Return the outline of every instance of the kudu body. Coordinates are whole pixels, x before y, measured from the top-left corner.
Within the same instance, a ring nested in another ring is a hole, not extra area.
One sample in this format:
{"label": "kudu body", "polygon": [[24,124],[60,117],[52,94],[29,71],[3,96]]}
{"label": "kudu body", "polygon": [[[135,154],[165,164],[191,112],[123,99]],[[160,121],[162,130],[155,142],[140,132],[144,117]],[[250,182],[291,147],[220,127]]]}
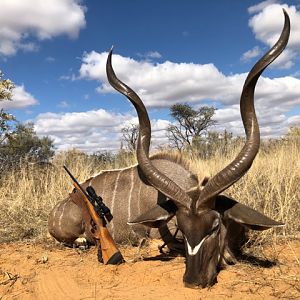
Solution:
{"label": "kudu body", "polygon": [[[186,269],[183,280],[187,287],[204,287],[212,285],[216,280],[218,268],[221,264],[234,261],[234,255],[239,249],[244,238],[245,229],[262,230],[283,225],[240,203],[220,194],[242,177],[249,169],[259,149],[260,139],[259,129],[254,108],[254,91],[257,80],[265,68],[280,55],[288,41],[290,29],[289,17],[284,10],[285,21],[283,30],[278,41],[255,65],[249,73],[244,85],[240,102],[241,114],[246,134],[246,141],[244,147],[232,162],[209,180],[197,177],[194,173],[182,159],[168,154],[161,154],[149,159],[149,148],[151,136],[151,128],[149,119],[146,109],[137,94],[117,78],[112,68],[111,61],[112,51],[110,52],[107,63],[107,74],[110,84],[129,99],[136,109],[139,119],[139,136],[137,148],[138,165],[121,170],[104,171],[86,181],[83,186],[91,184],[107,203],[114,215],[114,220],[111,229],[117,241],[126,241],[135,230],[126,225],[128,221],[132,226],[144,225],[160,229],[166,229],[167,224],[175,220],[178,227],[182,234],[186,252]],[[85,231],[80,210],[68,198],[56,206],[51,213],[49,219],[49,231],[57,240],[71,243]],[[141,230],[140,226],[137,231]]]}
{"label": "kudu body", "polygon": [[[85,188],[89,185],[93,186],[97,194],[103,198],[105,203],[111,210],[114,217],[108,227],[115,241],[119,243],[129,242],[136,242],[142,237],[148,236],[155,237],[159,237],[157,230],[152,230],[144,226],[138,225],[129,226],[127,223],[148,211],[158,203],[165,203],[166,197],[159,191],[149,184],[138,165],[135,165],[128,168],[102,171],[81,184]],[[90,236],[86,230],[83,220],[80,208],[69,197],[59,203],[54,207],[49,216],[48,223],[49,232],[59,241],[71,245],[77,238],[82,236],[87,238],[92,241]],[[183,160],[180,156],[166,153],[160,153],[152,157],[153,164],[162,172],[166,173],[185,190],[189,190],[193,187],[198,185],[198,178],[189,168],[189,164]],[[168,242],[170,238],[167,231],[165,234]],[[170,226],[173,233],[175,226]]]}

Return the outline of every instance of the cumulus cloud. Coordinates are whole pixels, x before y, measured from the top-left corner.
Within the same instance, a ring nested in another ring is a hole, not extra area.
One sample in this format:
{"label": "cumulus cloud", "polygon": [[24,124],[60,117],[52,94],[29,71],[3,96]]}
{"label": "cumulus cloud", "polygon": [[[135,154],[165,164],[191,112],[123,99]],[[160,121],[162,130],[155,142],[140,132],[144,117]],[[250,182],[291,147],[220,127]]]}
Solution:
{"label": "cumulus cloud", "polygon": [[266,8],[268,6],[272,4],[278,3],[278,1],[276,0],[267,0],[252,6],[248,8],[248,12],[252,14],[255,13],[259,12]]}
{"label": "cumulus cloud", "polygon": [[294,115],[296,116],[292,116],[287,119],[287,121],[288,127],[297,126],[299,126],[300,124],[300,115]]}
{"label": "cumulus cloud", "polygon": [[[111,151],[115,152],[120,149],[121,133],[121,129],[130,124],[138,124],[137,117],[130,114],[118,114],[102,109],[83,112],[61,113],[45,113],[38,115],[35,121],[35,129],[38,135],[43,136],[48,136],[52,138],[58,151],[76,148],[89,153],[100,151]],[[258,103],[256,107],[261,134],[262,138],[272,138],[281,136],[287,133],[290,126],[300,126],[300,116],[298,115],[287,117],[279,108],[270,109],[266,109],[263,105]],[[228,132],[232,132],[236,136],[244,136],[244,130],[240,115],[239,104],[226,107],[217,110],[214,119],[219,123],[211,129],[216,131],[223,132],[225,128]],[[168,144],[168,140],[166,134],[166,129],[170,123],[170,120],[158,119],[151,120],[152,134],[152,149]]]}
{"label": "cumulus cloud", "polygon": [[4,56],[14,55],[20,49],[27,51],[33,51],[38,49],[36,43],[29,40],[32,36],[40,40],[49,39],[59,35],[65,34],[72,38],[78,37],[79,30],[85,26],[85,7],[80,4],[81,0],[24,0],[20,1],[16,0],[2,0],[0,12],[0,53]]}
{"label": "cumulus cloud", "polygon": [[[135,90],[141,97],[147,106],[152,107],[168,107],[172,104],[179,102],[198,102],[202,100],[213,99],[215,100],[220,98],[230,102],[240,92],[241,86],[237,86],[236,82],[241,80],[235,76],[226,77],[212,64],[208,64],[202,65],[190,63],[175,63],[168,61],[159,64],[147,61],[137,61],[133,59],[119,55],[113,55],[113,65],[118,77]],[[97,89],[99,93],[109,93],[113,91],[112,87],[108,84],[105,71],[105,67],[107,56],[107,52],[98,53],[93,51],[89,53],[85,53],[82,59],[82,64],[80,68],[80,77],[90,80],[96,80],[100,81],[100,85]]]}
{"label": "cumulus cloud", "polygon": [[300,12],[298,11],[296,6],[284,4],[280,4],[275,1],[265,1],[257,5],[250,7],[248,10],[250,14],[254,14],[249,21],[249,25],[255,35],[255,37],[269,47],[271,47],[277,41],[283,26],[284,20],[282,10],[283,7],[288,13],[290,17],[292,25],[291,28],[291,32],[288,46],[284,53],[272,64],[272,67],[287,69],[293,66],[296,54],[300,49]]}
{"label": "cumulus cloud", "polygon": [[[210,100],[225,105],[234,105],[238,103],[244,81],[247,75],[246,73],[226,76],[219,71],[213,64],[207,64],[203,65],[190,63],[175,63],[168,61],[161,64],[134,60],[130,58],[117,55],[113,55],[113,66],[119,78],[134,89],[138,93],[145,103],[148,108],[155,107],[169,107],[173,104],[180,102],[198,103],[202,101]],[[280,107],[282,112],[286,112],[296,105],[300,105],[300,80],[294,77],[288,76],[271,79],[263,76],[259,79],[255,94],[256,102],[268,108],[276,106]],[[93,51],[84,55],[80,71],[81,78],[100,81],[100,85],[98,88],[99,93],[108,93],[115,92],[107,82],[105,68],[107,53],[98,53]]]}
{"label": "cumulus cloud", "polygon": [[38,115],[35,121],[35,129],[38,135],[51,137],[54,141],[54,143],[58,150],[66,150],[72,148],[77,148],[88,152],[92,152],[104,150],[115,150],[119,147],[118,138],[118,129],[121,124],[131,116],[111,113],[102,109],[89,111],[83,112],[53,113],[43,113]]}
{"label": "cumulus cloud", "polygon": [[[79,149],[83,151],[92,153],[98,151],[116,151],[120,148],[121,134],[121,129],[125,126],[131,123],[136,124],[138,123],[136,116],[132,116],[131,114],[118,114],[101,109],[84,112],[52,113],[43,113],[38,115],[35,121],[35,129],[38,135],[51,137],[54,141],[57,150],[65,150],[73,148]],[[153,137],[152,141],[154,147],[167,142],[164,131],[169,122],[164,120],[152,120],[152,125]]]}
{"label": "cumulus cloud", "polygon": [[[239,105],[239,100],[243,84],[248,74],[233,74],[226,76],[222,73],[212,64],[174,63],[169,61],[158,63],[139,61],[119,55],[113,55],[113,65],[117,76],[137,92],[148,108],[155,107],[169,107],[173,104],[186,102],[199,106],[209,100],[224,108],[217,110],[216,118],[219,122],[217,129],[225,128],[235,134],[243,134],[244,130],[240,120]],[[262,135],[268,136],[284,134],[288,129],[286,113],[294,108],[300,106],[300,80],[291,76],[276,78],[269,78],[261,76],[258,82],[255,93],[255,101],[262,128]],[[101,93],[108,93],[115,92],[107,82],[105,68],[107,53],[98,53],[93,51],[83,56],[79,77],[90,80],[97,80],[100,84],[97,90]],[[270,134],[268,125],[275,129]]]}
{"label": "cumulus cloud", "polygon": [[28,92],[25,89],[24,85],[20,85],[22,86],[16,86],[13,91],[13,94],[12,101],[1,101],[0,104],[0,109],[21,109],[29,106],[36,105],[38,104],[38,100],[32,95]]}
{"label": "cumulus cloud", "polygon": [[[291,117],[288,116],[288,114],[295,106],[300,105],[300,101],[298,100],[294,102],[292,99],[286,107],[281,107],[275,104],[273,107],[264,101],[256,101],[255,104],[256,112],[260,128],[261,136],[263,138],[276,138],[280,137],[284,135],[288,132],[289,127],[294,126],[300,126],[300,116],[296,115]],[[235,136],[244,136],[245,132],[240,115],[240,108],[238,104],[223,108],[217,110],[214,119],[218,122],[214,129],[221,132],[226,129],[228,132],[232,132]]]}

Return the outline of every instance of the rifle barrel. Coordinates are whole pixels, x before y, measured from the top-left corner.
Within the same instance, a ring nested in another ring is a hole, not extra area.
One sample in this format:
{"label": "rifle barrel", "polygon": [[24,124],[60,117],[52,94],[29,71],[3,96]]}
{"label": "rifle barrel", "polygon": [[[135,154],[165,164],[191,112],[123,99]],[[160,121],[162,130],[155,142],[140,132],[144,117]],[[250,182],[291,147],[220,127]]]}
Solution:
{"label": "rifle barrel", "polygon": [[76,185],[87,198],[89,199],[89,196],[81,186],[74,176],[72,174],[65,165],[63,167],[68,174]]}

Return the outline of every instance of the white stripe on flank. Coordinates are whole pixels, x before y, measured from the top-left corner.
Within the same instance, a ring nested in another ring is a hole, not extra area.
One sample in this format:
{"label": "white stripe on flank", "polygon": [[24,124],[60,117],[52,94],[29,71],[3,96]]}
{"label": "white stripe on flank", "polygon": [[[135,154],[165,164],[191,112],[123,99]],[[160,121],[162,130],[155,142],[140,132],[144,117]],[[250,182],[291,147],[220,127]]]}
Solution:
{"label": "white stripe on flank", "polygon": [[103,173],[108,172],[112,172],[119,171],[128,170],[128,169],[136,167],[139,164],[136,164],[132,165],[128,167],[117,169],[113,169],[101,170],[100,172],[96,173],[92,176],[93,178],[98,176],[102,174]]}
{"label": "white stripe on flank", "polygon": [[138,209],[137,210],[139,215],[141,212],[140,203],[141,201],[140,196],[141,198],[140,194],[141,196],[142,181],[143,180],[139,180],[139,185],[138,194],[137,203],[137,207]]}
{"label": "white stripe on flank", "polygon": [[106,185],[107,173],[105,173],[104,176],[104,178],[102,186],[102,191],[100,195],[104,200],[105,198],[105,196],[104,196]]}
{"label": "white stripe on flank", "polygon": [[57,219],[56,215],[58,210],[58,205],[59,207],[58,203],[54,208],[53,213],[52,211],[53,215],[52,229],[53,228],[52,230],[55,230],[56,226],[55,227],[56,223],[56,217]]}
{"label": "white stripe on flank", "polygon": [[[119,181],[120,176],[123,170],[119,172],[118,173],[115,183],[113,193],[111,205],[111,212],[113,216],[114,214],[114,204],[116,196],[117,189]],[[114,218],[111,223],[112,236],[114,239]]]}
{"label": "white stripe on flank", "polygon": [[63,205],[62,207],[62,211],[59,218],[58,227],[61,229],[59,230],[63,229],[61,227],[62,223],[61,225],[62,222],[62,219],[64,214],[65,208],[68,202],[67,200]]}
{"label": "white stripe on flank", "polygon": [[134,168],[132,168],[131,171],[130,177],[131,183],[129,195],[128,202],[128,220],[130,220],[131,216],[131,206],[132,194],[134,186]]}
{"label": "white stripe on flank", "polygon": [[199,244],[192,248],[189,243],[186,237],[185,238],[187,244],[188,252],[189,255],[192,256],[196,255],[200,249],[201,246],[207,237],[206,235],[200,242]]}

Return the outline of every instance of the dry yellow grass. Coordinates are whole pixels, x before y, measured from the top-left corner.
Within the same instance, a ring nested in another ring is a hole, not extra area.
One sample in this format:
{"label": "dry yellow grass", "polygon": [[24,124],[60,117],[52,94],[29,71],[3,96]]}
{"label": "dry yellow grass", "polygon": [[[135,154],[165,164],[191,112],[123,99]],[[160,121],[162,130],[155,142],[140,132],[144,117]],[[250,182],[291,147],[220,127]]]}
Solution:
{"label": "dry yellow grass", "polygon": [[[44,237],[47,232],[47,215],[56,202],[65,198],[72,189],[70,180],[63,170],[62,165],[67,164],[69,168],[80,181],[84,180],[96,172],[102,169],[122,167],[133,163],[135,158],[122,156],[112,165],[103,165],[95,164],[95,161],[75,151],[56,155],[53,164],[45,167],[24,165],[19,171],[12,172],[3,176],[0,181],[0,242],[19,240],[26,238]],[[260,152],[250,171],[244,177],[228,190],[227,194],[244,203],[277,220],[285,222],[286,226],[282,229],[270,230],[258,235],[257,241],[269,239],[275,239],[279,236],[289,236],[294,237],[299,234],[300,224],[299,218],[300,212],[300,165],[299,146],[293,143],[282,144],[272,148],[267,152]],[[200,173],[207,175],[215,174],[231,161],[236,153],[237,149],[225,157],[219,156],[206,161],[194,160],[193,164]]]}
{"label": "dry yellow grass", "polygon": [[[257,242],[264,240],[276,239],[278,236],[291,237],[298,237],[300,229],[300,150],[299,143],[290,142],[286,143],[282,143],[259,152],[251,168],[248,173],[224,193],[243,203],[278,221],[284,222],[286,226],[272,230],[268,230],[261,233],[252,232]],[[202,171],[207,176],[212,176],[229,164],[236,154],[239,149],[233,149],[231,154],[227,155],[227,159],[217,157],[206,161],[198,161],[197,169]]]}

